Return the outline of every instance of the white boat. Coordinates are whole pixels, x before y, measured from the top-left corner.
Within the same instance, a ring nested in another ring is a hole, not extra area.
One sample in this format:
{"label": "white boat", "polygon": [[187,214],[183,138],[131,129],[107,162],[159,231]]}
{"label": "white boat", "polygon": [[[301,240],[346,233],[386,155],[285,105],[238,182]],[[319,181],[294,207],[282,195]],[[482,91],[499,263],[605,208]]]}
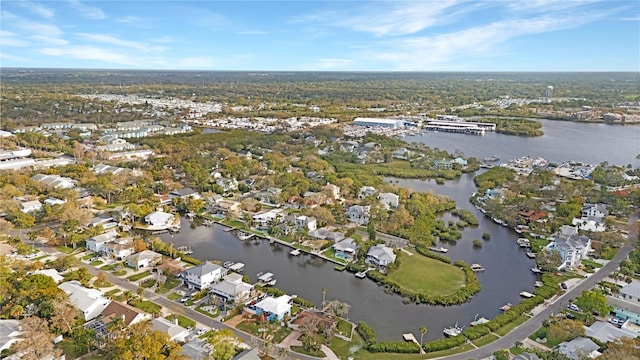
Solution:
{"label": "white boat", "polygon": [[528,239],[524,238],[518,238],[517,241],[517,243],[520,247],[529,248],[531,247],[530,242]]}
{"label": "white boat", "polygon": [[477,272],[483,271],[485,270],[483,266],[479,264],[475,263],[470,266],[470,267],[472,271]]}
{"label": "white boat", "polygon": [[237,233],[237,237],[241,240],[247,240],[254,236],[253,235],[253,234],[242,232],[244,231],[240,231]]}
{"label": "white boat", "polygon": [[223,263],[223,267],[226,268],[231,268],[235,263],[232,261],[227,261]]}
{"label": "white boat", "polygon": [[536,281],[534,286],[536,287],[540,287],[544,286],[544,283],[541,281]]}
{"label": "white boat", "polygon": [[520,293],[520,295],[521,297],[530,298],[534,297],[535,295],[531,293],[524,291]]}
{"label": "white boat", "polygon": [[444,335],[447,337],[453,337],[461,334],[462,330],[463,329],[459,327],[457,321],[456,324],[453,326],[448,327],[443,330]]}
{"label": "white boat", "polygon": [[526,253],[527,257],[532,258],[536,258],[536,254],[532,252],[531,253],[530,251]]}
{"label": "white boat", "polygon": [[448,249],[443,247],[429,247],[428,249],[435,252],[446,253],[448,252]]}
{"label": "white boat", "polygon": [[362,279],[366,277],[366,272],[358,272],[355,274],[355,278],[356,277],[360,279]]}
{"label": "white boat", "polygon": [[532,269],[531,267],[531,271],[534,273],[542,273],[542,270],[537,267],[533,267]]}
{"label": "white boat", "polygon": [[300,255],[301,251],[299,249],[295,249],[291,251],[290,254],[290,255],[295,256]]}

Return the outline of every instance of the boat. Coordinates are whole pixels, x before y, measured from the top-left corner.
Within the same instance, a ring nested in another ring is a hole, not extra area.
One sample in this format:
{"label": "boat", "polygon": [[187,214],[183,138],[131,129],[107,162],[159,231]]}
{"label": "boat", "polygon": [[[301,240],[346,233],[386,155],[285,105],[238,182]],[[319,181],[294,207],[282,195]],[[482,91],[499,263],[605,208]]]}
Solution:
{"label": "boat", "polygon": [[461,334],[462,330],[463,329],[459,327],[457,321],[456,324],[453,326],[448,327],[443,330],[444,335],[447,337],[453,337]]}
{"label": "boat", "polygon": [[542,270],[537,267],[533,267],[532,269],[531,267],[531,271],[534,273],[542,273]]}
{"label": "boat", "polygon": [[206,226],[211,226],[215,223],[212,220],[206,219],[204,220],[203,221],[203,225]]}
{"label": "boat", "polygon": [[275,285],[277,280],[274,278],[274,274],[273,274],[269,272],[261,272],[257,274],[258,280],[260,283],[266,286],[273,286]]}
{"label": "boat", "polygon": [[446,253],[448,252],[448,249],[443,247],[429,247],[428,249],[435,252]]}
{"label": "boat", "polygon": [[234,272],[239,273],[243,272],[245,268],[245,264],[240,262],[239,262],[230,266],[229,269]]}
{"label": "boat", "polygon": [[499,309],[501,312],[504,312],[510,309],[512,305],[511,303],[508,303],[504,305]]}
{"label": "boat", "polygon": [[186,255],[194,254],[193,253],[193,252],[190,248],[190,247],[185,246],[181,246],[176,249]]}
{"label": "boat", "polygon": [[253,235],[253,234],[248,233],[241,231],[240,230],[237,234],[237,237],[241,240],[247,240],[254,236]]}
{"label": "boat", "polygon": [[544,283],[541,281],[536,281],[534,286],[536,287],[540,287],[544,286]]}
{"label": "boat", "polygon": [[291,251],[290,254],[290,255],[295,256],[300,255],[301,251],[299,249],[295,249]]}
{"label": "boat", "polygon": [[223,263],[223,267],[226,268],[231,268],[235,263],[232,261],[227,261]]}
{"label": "boat", "polygon": [[524,291],[520,293],[520,295],[521,297],[530,298],[534,297],[535,295],[531,293]]}
{"label": "boat", "polygon": [[366,271],[362,272],[358,272],[355,274],[355,278],[356,277],[360,279],[362,279],[366,277]]}
{"label": "boat", "polygon": [[479,264],[475,263],[470,266],[470,267],[472,271],[477,272],[483,271],[485,270],[483,266]]}
{"label": "boat", "polygon": [[531,247],[529,240],[525,238],[518,238],[517,241],[517,243],[520,247],[529,248]]}
{"label": "boat", "polygon": [[475,326],[485,324],[489,322],[490,320],[483,317],[478,318],[479,314],[477,314],[474,318],[474,322],[473,320],[470,324],[471,326]]}
{"label": "boat", "polygon": [[527,257],[532,258],[536,258],[536,254],[532,252],[531,253],[530,251],[526,253]]}

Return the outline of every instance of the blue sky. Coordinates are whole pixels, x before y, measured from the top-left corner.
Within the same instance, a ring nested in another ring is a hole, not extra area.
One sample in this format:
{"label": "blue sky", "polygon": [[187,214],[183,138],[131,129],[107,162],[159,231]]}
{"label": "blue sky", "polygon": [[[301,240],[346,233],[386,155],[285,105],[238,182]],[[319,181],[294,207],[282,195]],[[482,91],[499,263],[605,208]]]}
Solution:
{"label": "blue sky", "polygon": [[0,20],[0,67],[218,70],[335,71],[640,71],[640,1],[559,0],[477,1],[446,0],[413,2],[397,1],[119,1],[34,1],[2,0]]}

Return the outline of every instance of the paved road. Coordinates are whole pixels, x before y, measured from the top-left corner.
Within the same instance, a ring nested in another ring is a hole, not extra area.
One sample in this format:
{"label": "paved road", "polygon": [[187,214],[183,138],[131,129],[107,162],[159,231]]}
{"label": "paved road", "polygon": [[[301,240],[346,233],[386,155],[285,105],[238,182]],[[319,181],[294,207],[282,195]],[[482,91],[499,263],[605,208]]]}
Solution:
{"label": "paved road", "polygon": [[[505,336],[489,344],[474,350],[467,352],[446,357],[445,358],[449,360],[464,360],[488,357],[496,351],[513,347],[516,342],[521,341],[529,336],[534,332],[541,327],[543,320],[548,318],[566,308],[570,300],[580,295],[582,291],[591,289],[598,283],[615,271],[618,267],[621,261],[627,258],[629,253],[633,250],[633,244],[638,235],[632,232],[629,237],[631,243],[626,243],[618,252],[612,260],[591,276],[583,281],[578,285],[556,299],[551,305],[534,316]],[[635,224],[640,215],[640,211],[633,213],[629,220],[629,224]],[[630,228],[635,231],[635,226]]]}

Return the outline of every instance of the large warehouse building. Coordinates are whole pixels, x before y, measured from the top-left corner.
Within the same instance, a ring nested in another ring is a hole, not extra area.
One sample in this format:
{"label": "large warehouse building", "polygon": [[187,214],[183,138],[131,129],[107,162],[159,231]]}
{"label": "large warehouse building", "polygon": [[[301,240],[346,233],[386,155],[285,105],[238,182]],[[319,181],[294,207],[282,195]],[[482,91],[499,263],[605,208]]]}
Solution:
{"label": "large warehouse building", "polygon": [[353,125],[371,127],[386,127],[396,129],[404,127],[404,121],[402,120],[393,119],[373,118],[360,118],[360,117],[353,120]]}

